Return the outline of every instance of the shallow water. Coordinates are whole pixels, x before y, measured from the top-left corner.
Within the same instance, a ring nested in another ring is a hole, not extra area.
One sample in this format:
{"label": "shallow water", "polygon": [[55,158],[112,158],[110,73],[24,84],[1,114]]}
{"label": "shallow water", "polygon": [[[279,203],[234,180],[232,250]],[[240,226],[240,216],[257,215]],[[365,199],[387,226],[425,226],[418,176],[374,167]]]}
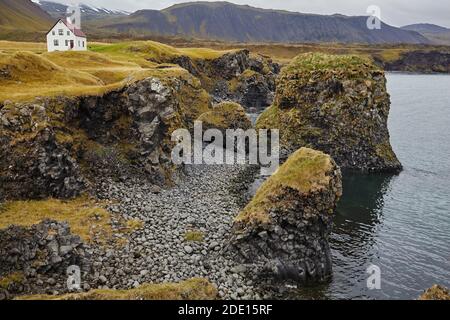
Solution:
{"label": "shallow water", "polygon": [[[422,75],[388,74],[388,89],[392,101],[389,125],[392,145],[405,170],[399,175],[370,175],[350,173],[343,174],[344,194],[339,204],[330,241],[333,259],[333,278],[329,284],[297,290],[288,294],[290,298],[311,299],[415,299],[426,289],[437,283],[450,288],[450,75]],[[367,268],[373,264],[381,269],[381,290],[371,290],[367,289]],[[249,189],[254,193],[262,181],[257,181]]]}

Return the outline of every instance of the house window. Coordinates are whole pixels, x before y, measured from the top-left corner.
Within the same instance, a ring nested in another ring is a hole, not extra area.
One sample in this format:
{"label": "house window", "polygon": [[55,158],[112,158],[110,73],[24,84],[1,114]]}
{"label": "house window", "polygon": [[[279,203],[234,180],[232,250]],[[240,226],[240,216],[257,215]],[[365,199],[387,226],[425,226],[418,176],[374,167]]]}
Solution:
{"label": "house window", "polygon": [[69,40],[65,40],[65,45],[66,47],[69,46]]}
{"label": "house window", "polygon": [[56,33],[54,29],[52,32],[52,35],[56,35]]}
{"label": "house window", "polygon": [[83,40],[82,45],[83,49],[85,46],[85,42]]}
{"label": "house window", "polygon": [[59,46],[59,41],[55,39],[54,42],[54,46]]}
{"label": "house window", "polygon": [[78,45],[80,48],[81,44],[80,41],[78,41]]}
{"label": "house window", "polygon": [[58,31],[60,36],[64,35],[64,30],[63,29],[59,29]]}
{"label": "house window", "polygon": [[70,36],[70,31],[67,31],[67,36]]}

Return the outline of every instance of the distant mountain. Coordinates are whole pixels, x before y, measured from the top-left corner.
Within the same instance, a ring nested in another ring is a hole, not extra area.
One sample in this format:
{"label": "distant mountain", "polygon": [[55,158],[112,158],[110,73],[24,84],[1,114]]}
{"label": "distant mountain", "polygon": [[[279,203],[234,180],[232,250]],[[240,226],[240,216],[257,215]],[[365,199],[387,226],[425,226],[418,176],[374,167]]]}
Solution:
{"label": "distant mountain", "polygon": [[[119,10],[107,9],[107,8],[91,6],[86,4],[80,4],[80,9],[82,17],[86,21],[106,18],[111,17],[116,17],[125,16],[129,14],[129,12]],[[49,14],[55,19],[65,17],[66,12],[68,5],[52,1],[32,0],[37,4],[45,11]]]}
{"label": "distant mountain", "polygon": [[53,21],[52,17],[45,12],[37,5],[29,0],[0,0],[0,39],[10,38],[23,33],[30,33],[47,31],[51,26]]}
{"label": "distant mountain", "polygon": [[99,32],[126,33],[133,35],[168,35],[187,36],[208,39],[245,42],[332,42],[355,43],[428,43],[428,39],[416,32],[393,27],[383,23],[381,30],[369,30],[366,25],[367,17],[351,17],[340,15],[331,16],[299,13],[285,11],[261,9],[248,6],[237,5],[226,2],[193,2],[176,5],[160,11],[154,10],[140,10],[130,15],[93,22],[92,27]]}
{"label": "distant mountain", "polygon": [[433,24],[421,23],[423,24],[414,24],[401,27],[401,29],[405,30],[418,32],[422,34],[439,34],[446,33],[450,32],[450,29],[440,26]]}
{"label": "distant mountain", "polygon": [[403,30],[414,31],[419,33],[429,39],[431,43],[441,45],[450,45],[450,29],[448,28],[433,24],[421,23],[423,24],[415,24],[402,27]]}

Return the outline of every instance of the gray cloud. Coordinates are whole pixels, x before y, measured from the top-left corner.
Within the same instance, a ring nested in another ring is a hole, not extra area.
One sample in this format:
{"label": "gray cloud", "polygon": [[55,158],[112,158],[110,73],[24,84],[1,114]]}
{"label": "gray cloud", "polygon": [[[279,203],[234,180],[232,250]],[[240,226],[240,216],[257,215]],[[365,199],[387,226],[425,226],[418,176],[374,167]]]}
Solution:
{"label": "gray cloud", "polygon": [[[273,9],[281,9],[306,13],[329,14],[339,13],[349,15],[366,15],[367,8],[371,5],[376,5],[381,8],[383,21],[396,26],[400,26],[415,23],[433,23],[445,26],[450,27],[450,0],[436,0],[432,1],[416,0],[306,0],[285,0],[281,1],[265,0],[231,0],[231,2],[238,4],[246,4],[257,7]],[[185,2],[187,1],[161,0],[83,0],[80,2],[95,6],[125,10],[132,12],[141,9],[162,9],[179,2]],[[76,0],[53,0],[57,2],[70,3],[76,2]]]}

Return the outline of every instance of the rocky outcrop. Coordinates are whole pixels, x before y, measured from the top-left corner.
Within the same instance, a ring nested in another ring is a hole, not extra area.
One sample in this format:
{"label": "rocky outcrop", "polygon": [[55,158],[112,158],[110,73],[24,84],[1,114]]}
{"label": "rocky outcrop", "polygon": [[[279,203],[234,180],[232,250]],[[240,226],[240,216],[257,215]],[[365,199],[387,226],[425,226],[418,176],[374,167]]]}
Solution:
{"label": "rocky outcrop", "polygon": [[257,275],[261,280],[284,280],[301,283],[324,281],[331,275],[332,265],[328,241],[335,207],[342,193],[341,172],[332,159],[324,153],[310,149],[302,148],[293,154],[279,170],[262,185],[251,202],[244,209],[235,220],[230,249],[240,263],[248,265],[253,275]]}
{"label": "rocky outcrop", "polygon": [[403,53],[399,58],[391,61],[385,61],[381,58],[376,56],[374,58],[376,63],[388,71],[414,72],[417,73],[450,73],[450,53],[443,51],[431,50],[433,51],[412,51]]}
{"label": "rocky outcrop", "polygon": [[66,272],[68,267],[74,265],[79,266],[83,272],[90,271],[89,254],[85,249],[79,236],[72,235],[68,224],[47,220],[28,228],[12,226],[7,229],[0,230],[0,283],[6,284],[0,287],[1,292],[0,295],[5,298],[15,295],[34,291],[36,287],[42,288],[44,279],[49,285],[57,283],[55,279],[61,279],[60,283],[64,283],[67,278]]}
{"label": "rocky outcrop", "polygon": [[341,168],[368,171],[399,171],[402,167],[391,147],[387,123],[390,107],[390,97],[386,90],[385,73],[368,60],[357,56],[336,56],[314,53],[297,56],[282,72],[278,80],[274,104],[261,115],[257,122],[257,128],[271,128],[280,129],[281,146],[288,154],[304,146],[320,150],[331,155]]}
{"label": "rocky outcrop", "polygon": [[179,65],[201,80],[202,84],[214,98],[215,102],[229,101],[233,101],[240,104],[250,111],[261,111],[271,104],[273,100],[275,88],[275,80],[277,75],[280,71],[280,66],[267,57],[259,55],[253,55],[247,50],[240,50],[227,53],[215,59],[197,59],[193,60],[186,56],[179,56],[168,61]]}
{"label": "rocky outcrop", "polygon": [[428,289],[420,296],[419,300],[431,301],[446,300],[450,300],[450,293],[449,289],[446,288],[438,285],[434,285],[434,286]]}
{"label": "rocky outcrop", "polygon": [[[84,182],[77,164],[66,149],[57,143],[54,130],[50,128],[45,128],[32,135],[19,140],[12,135],[1,135],[0,141],[0,200],[9,194],[17,198],[39,198],[45,196],[64,198],[72,197],[80,193],[84,186]],[[14,131],[21,127],[25,122],[31,123],[34,109],[33,105],[19,111],[23,113],[19,118],[13,117],[5,117],[8,127]]]}
{"label": "rocky outcrop", "polygon": [[246,114],[244,108],[240,105],[236,103],[230,102],[223,102],[216,105],[214,105],[212,110],[205,113],[200,116],[197,120],[202,122],[203,130],[213,129],[217,129],[224,132],[228,129],[241,129],[246,130],[252,127],[251,121]]}
{"label": "rocky outcrop", "polygon": [[159,185],[170,184],[177,179],[177,171],[171,162],[171,132],[182,127],[191,128],[195,119],[201,114],[210,110],[210,96],[202,89],[199,81],[187,73],[183,74],[178,77],[160,78],[148,78],[100,96],[61,97],[52,99],[38,100],[33,103],[3,103],[0,107],[0,199],[35,198],[53,197],[64,198],[75,196],[100,177],[112,177],[116,179],[137,175]]}

